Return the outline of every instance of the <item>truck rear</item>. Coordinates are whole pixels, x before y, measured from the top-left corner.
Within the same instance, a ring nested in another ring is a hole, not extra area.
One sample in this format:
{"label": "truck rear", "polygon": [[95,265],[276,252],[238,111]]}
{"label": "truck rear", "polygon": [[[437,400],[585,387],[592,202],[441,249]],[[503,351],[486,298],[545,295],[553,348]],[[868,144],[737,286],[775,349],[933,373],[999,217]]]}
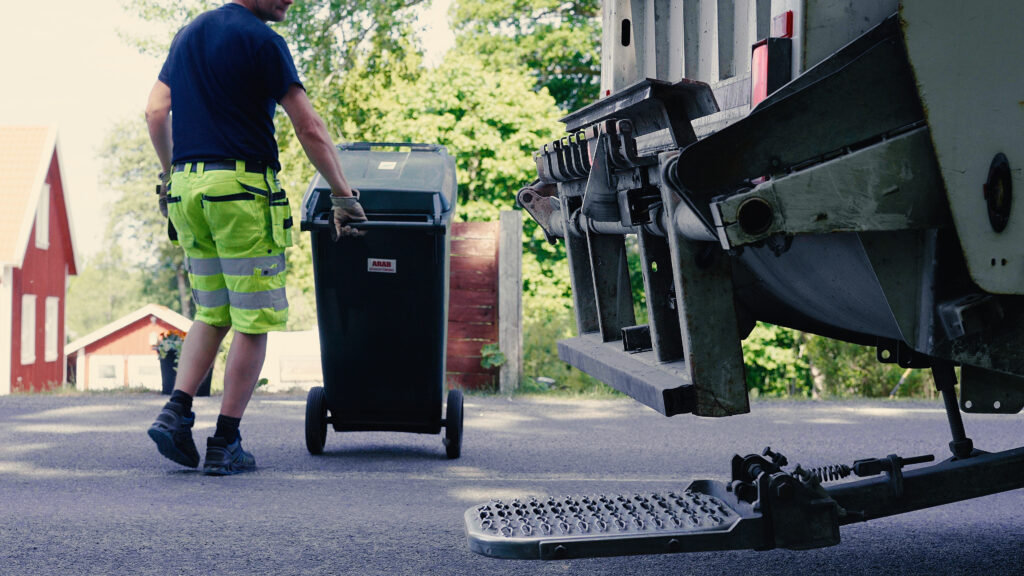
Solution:
{"label": "truck rear", "polygon": [[[869,479],[828,489],[829,473],[787,469],[787,458],[773,451],[734,457],[730,482],[698,482],[673,496],[653,495],[604,517],[578,499],[558,500],[517,515],[507,502],[467,510],[467,529],[473,550],[498,557],[557,557],[733,548],[814,547],[838,543],[838,526],[1024,486],[1024,450],[985,454],[967,437],[960,411],[1017,414],[1024,404],[1024,207],[1011,201],[1024,153],[1024,76],[1010,55],[1024,54],[1024,39],[1015,28],[1024,18],[1021,3],[896,0],[606,0],[603,11],[601,100],[565,116],[566,136],[536,151],[537,181],[518,192],[518,202],[539,222],[550,240],[566,243],[579,336],[558,343],[560,358],[661,413],[719,417],[749,412],[741,344],[758,320],[877,348],[879,361],[931,370],[945,402],[952,438],[950,460],[904,473],[903,467],[929,460],[894,456],[858,460],[845,469]],[[625,243],[630,235],[638,241],[648,322],[636,323]]]}

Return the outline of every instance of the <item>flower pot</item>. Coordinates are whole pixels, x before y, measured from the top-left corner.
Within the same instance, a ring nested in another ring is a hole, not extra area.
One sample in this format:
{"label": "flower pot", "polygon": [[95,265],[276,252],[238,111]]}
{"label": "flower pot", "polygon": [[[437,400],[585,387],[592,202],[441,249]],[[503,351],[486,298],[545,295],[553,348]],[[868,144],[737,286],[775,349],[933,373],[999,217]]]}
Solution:
{"label": "flower pot", "polygon": [[[169,395],[173,392],[177,371],[176,364],[177,352],[173,351],[168,351],[164,357],[160,359],[162,382],[162,394]],[[210,391],[212,379],[212,366],[202,381],[197,391],[196,396],[210,396]]]}
{"label": "flower pot", "polygon": [[162,394],[166,395],[170,395],[174,388],[176,373],[176,362],[177,356],[176,352],[170,351],[164,357],[160,358],[160,363],[162,382]]}

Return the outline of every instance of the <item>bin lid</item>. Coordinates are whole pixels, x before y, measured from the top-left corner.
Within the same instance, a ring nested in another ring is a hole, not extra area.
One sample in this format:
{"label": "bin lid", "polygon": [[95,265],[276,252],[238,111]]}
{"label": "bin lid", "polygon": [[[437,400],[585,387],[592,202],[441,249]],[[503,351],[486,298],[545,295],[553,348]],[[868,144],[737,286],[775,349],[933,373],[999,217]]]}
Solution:
{"label": "bin lid", "polygon": [[[361,142],[337,145],[338,156],[347,181],[361,192],[361,204],[368,215],[374,213],[433,213],[439,203],[442,213],[450,212],[454,204],[457,187],[454,157],[448,154],[445,147],[437,144],[409,143],[379,143]],[[318,172],[307,191],[303,206],[302,220],[306,221],[319,211],[329,210],[329,203],[321,206],[326,200],[325,190],[329,192],[329,183]],[[319,200],[316,207],[309,202]]]}

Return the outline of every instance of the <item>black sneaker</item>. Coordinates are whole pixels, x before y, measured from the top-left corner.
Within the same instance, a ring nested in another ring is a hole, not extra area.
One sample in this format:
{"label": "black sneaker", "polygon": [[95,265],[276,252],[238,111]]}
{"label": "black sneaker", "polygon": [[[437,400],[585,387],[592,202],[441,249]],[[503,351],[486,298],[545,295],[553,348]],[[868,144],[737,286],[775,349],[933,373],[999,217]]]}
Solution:
{"label": "black sneaker", "polygon": [[218,476],[231,475],[254,470],[256,467],[254,458],[252,454],[242,449],[240,436],[230,444],[222,437],[209,437],[207,441],[207,452],[203,470],[203,474]]}
{"label": "black sneaker", "polygon": [[199,466],[199,455],[191,433],[195,418],[194,413],[183,414],[184,409],[178,403],[168,402],[149,429],[148,434],[157,445],[160,454],[173,461],[184,466],[195,468]]}

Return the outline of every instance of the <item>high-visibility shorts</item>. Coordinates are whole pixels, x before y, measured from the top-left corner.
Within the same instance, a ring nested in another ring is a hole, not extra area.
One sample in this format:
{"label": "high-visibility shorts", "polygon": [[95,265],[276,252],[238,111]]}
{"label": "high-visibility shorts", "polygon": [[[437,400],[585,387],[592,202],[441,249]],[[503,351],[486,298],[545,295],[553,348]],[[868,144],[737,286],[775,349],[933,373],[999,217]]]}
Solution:
{"label": "high-visibility shorts", "polygon": [[[235,169],[205,169],[206,162],[175,164],[168,195],[168,214],[177,236],[177,242],[183,249],[196,309],[195,319],[216,327],[231,326],[242,333],[257,334],[284,329],[288,318],[288,304],[285,291],[286,265],[284,250],[291,245],[292,221],[288,201],[272,169],[267,168],[262,172],[248,172],[243,161],[227,161],[235,163]],[[224,168],[225,162],[216,162],[217,168]]]}

